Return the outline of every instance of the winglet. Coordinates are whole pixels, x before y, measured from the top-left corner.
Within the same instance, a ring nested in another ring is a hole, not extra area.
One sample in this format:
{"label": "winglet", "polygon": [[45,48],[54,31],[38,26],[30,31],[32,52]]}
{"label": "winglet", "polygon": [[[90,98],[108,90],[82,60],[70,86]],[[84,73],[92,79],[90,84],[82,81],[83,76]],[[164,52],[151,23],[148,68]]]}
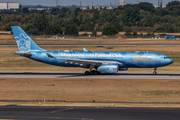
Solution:
{"label": "winglet", "polygon": [[17,26],[11,26],[14,36],[16,40],[17,46],[18,44],[19,51],[23,53],[31,51],[45,51],[45,50],[39,47],[26,33],[21,27]]}
{"label": "winglet", "polygon": [[83,48],[84,53],[85,52],[87,52],[89,51],[85,48]]}

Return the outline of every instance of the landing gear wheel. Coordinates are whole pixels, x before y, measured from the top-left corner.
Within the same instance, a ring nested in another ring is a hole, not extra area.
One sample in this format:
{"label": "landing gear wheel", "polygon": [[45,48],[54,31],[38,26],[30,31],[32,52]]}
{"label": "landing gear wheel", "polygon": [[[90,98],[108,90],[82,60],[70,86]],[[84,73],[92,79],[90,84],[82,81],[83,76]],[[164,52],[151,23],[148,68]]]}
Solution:
{"label": "landing gear wheel", "polygon": [[97,75],[101,74],[101,72],[97,71],[95,71],[94,74]]}
{"label": "landing gear wheel", "polygon": [[156,75],[157,74],[156,70],[158,69],[156,68],[154,68],[154,70],[153,74]]}
{"label": "landing gear wheel", "polygon": [[98,73],[98,71],[95,71],[94,74],[97,75]]}
{"label": "landing gear wheel", "polygon": [[89,71],[85,71],[85,75],[89,75]]}
{"label": "landing gear wheel", "polygon": [[93,70],[89,73],[92,75],[94,75],[96,71]]}
{"label": "landing gear wheel", "polygon": [[153,72],[154,75],[158,74],[156,73],[158,72]]}

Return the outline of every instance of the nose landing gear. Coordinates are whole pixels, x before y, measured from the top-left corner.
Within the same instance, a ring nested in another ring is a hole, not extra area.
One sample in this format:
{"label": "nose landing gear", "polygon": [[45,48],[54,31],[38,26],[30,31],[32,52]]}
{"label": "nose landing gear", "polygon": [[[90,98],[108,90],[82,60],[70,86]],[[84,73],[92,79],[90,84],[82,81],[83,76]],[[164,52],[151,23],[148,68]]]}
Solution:
{"label": "nose landing gear", "polygon": [[154,70],[153,74],[156,75],[157,74],[156,70],[158,69],[156,68],[154,68]]}

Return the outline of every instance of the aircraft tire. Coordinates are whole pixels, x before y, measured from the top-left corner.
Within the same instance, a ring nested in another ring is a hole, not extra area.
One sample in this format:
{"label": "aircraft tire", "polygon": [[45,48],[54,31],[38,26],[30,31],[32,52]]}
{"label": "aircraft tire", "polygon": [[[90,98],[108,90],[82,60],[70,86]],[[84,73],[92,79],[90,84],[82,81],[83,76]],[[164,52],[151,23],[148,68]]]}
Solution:
{"label": "aircraft tire", "polygon": [[85,71],[85,75],[89,75],[90,74],[89,71]]}
{"label": "aircraft tire", "polygon": [[158,72],[153,72],[154,75],[158,74],[156,73]]}
{"label": "aircraft tire", "polygon": [[97,75],[98,73],[98,71],[95,71],[94,74]]}
{"label": "aircraft tire", "polygon": [[96,74],[95,73],[95,71],[93,70],[89,73],[92,75]]}

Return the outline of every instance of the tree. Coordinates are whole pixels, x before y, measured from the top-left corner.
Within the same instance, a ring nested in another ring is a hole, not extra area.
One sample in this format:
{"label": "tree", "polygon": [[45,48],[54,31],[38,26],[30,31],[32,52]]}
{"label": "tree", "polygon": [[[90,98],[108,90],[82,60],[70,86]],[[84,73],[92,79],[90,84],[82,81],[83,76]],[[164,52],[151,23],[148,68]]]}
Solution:
{"label": "tree", "polygon": [[80,24],[82,22],[83,18],[83,14],[80,14],[79,17]]}
{"label": "tree", "polygon": [[103,28],[102,35],[115,35],[119,33],[117,28],[113,26],[107,26]]}
{"label": "tree", "polygon": [[123,31],[123,26],[116,22],[114,25],[118,30],[119,32]]}
{"label": "tree", "polygon": [[60,9],[60,13],[67,13],[69,10],[69,8],[64,7]]}
{"label": "tree", "polygon": [[11,26],[12,26],[16,25],[12,22],[8,23],[5,25],[5,30],[7,31],[11,31]]}
{"label": "tree", "polygon": [[93,30],[92,33],[92,35],[96,36],[97,34],[96,30]]}
{"label": "tree", "polygon": [[134,6],[135,7],[128,7],[126,8],[122,17],[122,19],[125,24],[129,24],[131,26],[136,24],[138,20],[139,22],[140,20],[140,18],[139,13],[140,13],[138,8]]}
{"label": "tree", "polygon": [[136,36],[137,34],[137,32],[135,31],[133,31],[133,36]]}
{"label": "tree", "polygon": [[142,2],[138,4],[138,7],[142,10],[154,13],[155,12],[155,8],[154,5],[148,2]]}
{"label": "tree", "polygon": [[75,25],[67,25],[65,28],[65,33],[63,34],[67,35],[71,35],[76,36],[78,35],[78,30]]}
{"label": "tree", "polygon": [[167,9],[158,7],[157,9],[156,7],[155,14],[158,15],[164,16],[169,14],[169,11]]}
{"label": "tree", "polygon": [[86,16],[83,20],[82,22],[84,23],[88,23],[91,22],[91,19],[89,15],[86,15]]}
{"label": "tree", "polygon": [[161,26],[160,26],[153,32],[166,32],[165,27]]}
{"label": "tree", "polygon": [[151,32],[150,34],[148,31],[147,36],[151,36]]}
{"label": "tree", "polygon": [[125,35],[131,35],[132,31],[131,27],[130,29],[129,27],[126,31]]}
{"label": "tree", "polygon": [[168,2],[169,3],[165,6],[167,7],[171,7],[177,5],[179,5],[180,3],[179,1],[175,0],[174,1]]}
{"label": "tree", "polygon": [[60,11],[60,9],[56,7],[55,7],[51,9],[51,14],[56,15],[58,15]]}
{"label": "tree", "polygon": [[29,14],[29,12],[28,7],[24,7],[23,10],[24,15],[25,14]]}
{"label": "tree", "polygon": [[113,23],[108,24],[115,27],[118,29],[119,33],[120,32],[124,30],[122,25],[121,25],[117,22]]}
{"label": "tree", "polygon": [[114,11],[112,10],[104,10],[99,16],[99,17],[98,21],[103,24],[107,22],[111,23],[109,22],[115,22],[116,20],[116,15]]}
{"label": "tree", "polygon": [[[180,9],[177,9],[177,8],[173,10],[173,15],[176,16],[180,16]],[[180,6],[179,5],[179,7],[180,7]]]}
{"label": "tree", "polygon": [[99,11],[96,9],[93,10],[93,16],[94,14],[93,18],[94,20],[98,20],[99,16]]}
{"label": "tree", "polygon": [[174,33],[175,30],[174,30],[173,26],[171,26],[167,28],[167,32],[172,33]]}
{"label": "tree", "polygon": [[48,27],[47,26],[46,33],[46,34],[51,35],[63,35],[63,30],[61,26],[59,25],[52,25]]}
{"label": "tree", "polygon": [[81,24],[79,28],[79,31],[86,31],[86,27],[85,24]]}
{"label": "tree", "polygon": [[122,5],[118,6],[117,10],[118,9],[119,10],[123,10],[123,6]]}
{"label": "tree", "polygon": [[46,28],[50,25],[48,23],[48,19],[44,14],[42,15],[35,15],[35,17],[32,21],[31,27],[29,31],[30,34],[41,35],[45,32]]}
{"label": "tree", "polygon": [[74,12],[75,12],[74,15],[75,13],[75,17],[77,17],[79,12],[82,10],[80,8],[76,8]]}
{"label": "tree", "polygon": [[123,10],[124,10],[130,7],[133,7],[133,5],[129,4],[127,4],[123,6]]}
{"label": "tree", "polygon": [[80,26],[80,22],[79,19],[75,18],[73,18],[73,23],[74,23],[78,26]]}

